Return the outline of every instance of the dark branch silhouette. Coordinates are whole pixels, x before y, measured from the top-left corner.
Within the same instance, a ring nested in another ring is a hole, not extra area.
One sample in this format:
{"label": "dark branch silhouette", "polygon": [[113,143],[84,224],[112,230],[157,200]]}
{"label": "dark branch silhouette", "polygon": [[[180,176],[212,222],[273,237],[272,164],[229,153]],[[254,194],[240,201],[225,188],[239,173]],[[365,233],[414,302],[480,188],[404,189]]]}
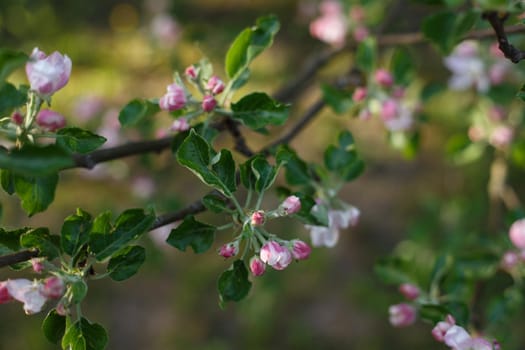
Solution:
{"label": "dark branch silhouette", "polygon": [[523,59],[525,59],[525,51],[520,50],[511,44],[510,43],[507,37],[504,25],[504,22],[508,19],[509,15],[508,13],[502,14],[494,11],[491,11],[483,13],[483,18],[487,20],[491,25],[496,35],[498,42],[498,46],[500,50],[504,53],[505,57],[514,63],[517,63]]}

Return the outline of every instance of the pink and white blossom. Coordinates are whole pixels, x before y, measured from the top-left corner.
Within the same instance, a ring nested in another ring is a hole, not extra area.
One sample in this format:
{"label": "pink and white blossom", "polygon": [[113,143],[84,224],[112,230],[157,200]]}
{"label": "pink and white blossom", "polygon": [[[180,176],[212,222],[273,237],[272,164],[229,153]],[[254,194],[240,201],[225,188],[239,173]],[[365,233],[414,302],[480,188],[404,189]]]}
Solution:
{"label": "pink and white blossom", "polygon": [[342,8],[339,2],[330,0],[326,0],[320,5],[322,15],[310,23],[310,32],[312,36],[328,44],[339,47],[344,44],[346,35],[348,29],[346,19],[342,12]]}
{"label": "pink and white blossom", "polygon": [[40,312],[47,300],[47,299],[40,291],[42,285],[38,282],[25,279],[15,279],[13,280],[9,280],[6,282],[8,291],[12,298],[23,303],[24,305],[23,307],[26,314],[34,314]]}
{"label": "pink and white blossom", "polygon": [[260,276],[264,274],[266,268],[266,264],[257,256],[256,255],[251,258],[249,262],[249,266],[251,273],[255,276]]}
{"label": "pink and white blossom", "polygon": [[289,196],[281,203],[280,208],[284,211],[285,215],[290,215],[298,212],[301,208],[301,203],[300,198],[294,195],[290,195],[292,196]]}
{"label": "pink and white blossom", "polygon": [[277,270],[282,270],[286,268],[290,264],[292,260],[292,255],[289,249],[285,247],[274,241],[267,241],[262,247],[259,254],[261,261],[269,265]]}
{"label": "pink and white blossom", "polygon": [[177,119],[172,123],[171,130],[172,131],[177,132],[181,132],[186,131],[190,128],[190,124],[188,122],[186,118],[182,117]]}
{"label": "pink and white blossom", "polygon": [[392,326],[397,327],[406,327],[412,325],[416,320],[417,311],[414,306],[404,303],[393,305],[389,306],[389,320]]}
{"label": "pink and white blossom", "polygon": [[455,325],[455,320],[452,315],[447,315],[445,321],[442,321],[438,322],[431,332],[434,338],[435,339],[440,342],[444,342],[444,338],[446,334],[446,333],[451,327]]}
{"label": "pink and white blossom", "polygon": [[150,26],[150,30],[152,35],[155,39],[162,47],[169,48],[174,46],[177,42],[181,34],[181,29],[179,24],[175,20],[172,16],[166,13],[159,13],[153,17]]}
{"label": "pink and white blossom", "polygon": [[184,89],[179,85],[174,83],[167,86],[167,90],[166,94],[161,97],[159,101],[159,105],[160,109],[168,111],[173,111],[182,109],[186,104],[187,100]]}
{"label": "pink and white blossom", "polygon": [[45,297],[49,299],[57,299],[61,297],[64,293],[65,289],[65,285],[62,279],[56,276],[48,277],[41,286],[40,293]]}
{"label": "pink and white blossom", "polygon": [[511,241],[517,248],[521,249],[525,249],[525,219],[519,219],[512,224],[509,231],[509,237]]}
{"label": "pink and white blossom", "polygon": [[[328,227],[322,226],[304,225],[310,232],[311,240],[313,247],[319,247],[323,246],[328,247],[334,247],[338,242],[340,230],[357,224],[360,214],[359,210],[354,207],[350,206],[345,210],[330,210],[328,214]],[[313,211],[317,210],[315,205]]]}
{"label": "pink and white blossom", "polygon": [[53,132],[66,126],[66,121],[64,116],[54,111],[47,109],[41,109],[38,113],[36,117],[36,122],[40,127],[49,131]]}
{"label": "pink and white blossom", "polygon": [[457,90],[465,90],[473,87],[480,92],[487,92],[490,86],[490,82],[484,62],[479,55],[478,43],[467,39],[458,45],[449,56],[445,57],[444,61],[445,65],[452,73],[448,84],[450,89]]}
{"label": "pink and white blossom", "polygon": [[493,344],[487,340],[483,338],[478,337],[473,339],[466,330],[462,327],[454,325],[447,330],[444,339],[445,344],[455,350],[493,350]]}
{"label": "pink and white blossom", "polygon": [[513,138],[514,133],[512,128],[508,126],[504,125],[499,125],[493,129],[489,137],[489,143],[495,147],[502,148],[507,147],[511,142]]}
{"label": "pink and white blossom", "polygon": [[501,267],[505,270],[508,271],[512,270],[515,267],[520,263],[521,259],[518,253],[517,253],[513,251],[506,251],[503,255],[500,262]]}
{"label": "pink and white blossom", "polygon": [[28,79],[30,83],[31,89],[39,94],[43,97],[48,97],[66,85],[70,78],[72,63],[70,59],[67,55],[63,55],[56,51],[48,56],[42,51],[35,47],[25,68]]}

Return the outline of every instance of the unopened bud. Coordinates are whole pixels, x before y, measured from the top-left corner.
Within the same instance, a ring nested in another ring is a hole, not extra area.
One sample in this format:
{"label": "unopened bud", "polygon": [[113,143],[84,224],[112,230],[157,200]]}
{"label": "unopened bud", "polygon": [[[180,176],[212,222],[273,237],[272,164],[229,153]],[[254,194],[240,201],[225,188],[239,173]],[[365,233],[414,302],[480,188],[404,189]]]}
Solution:
{"label": "unopened bud", "polygon": [[52,132],[62,128],[66,125],[66,121],[64,117],[60,114],[51,110],[47,109],[43,109],[39,111],[39,112],[36,118],[36,123],[42,128]]}
{"label": "unopened bud", "polygon": [[311,252],[311,247],[307,244],[304,242],[300,240],[292,240],[292,248],[291,252],[294,259],[299,260],[303,260],[308,258]]}
{"label": "unopened bud", "polygon": [[219,94],[223,91],[225,87],[224,83],[221,79],[216,76],[213,76],[208,80],[207,85],[207,89],[211,91],[213,95]]}
{"label": "unopened bud", "polygon": [[15,111],[11,116],[11,121],[17,125],[22,125],[24,121],[24,118],[21,112],[19,111]]}
{"label": "unopened bud", "polygon": [[186,118],[181,117],[181,118],[176,119],[173,123],[171,127],[171,130],[175,132],[182,132],[187,130],[191,127],[190,126]]}
{"label": "unopened bud", "polygon": [[212,95],[205,95],[202,102],[202,107],[204,111],[209,112],[213,110],[216,106],[217,105],[217,101],[215,99]]}
{"label": "unopened bud", "polygon": [[509,237],[512,242],[517,248],[521,249],[525,249],[525,219],[521,219],[516,221],[511,225],[509,232]]}
{"label": "unopened bud", "polygon": [[197,79],[197,69],[192,64],[185,69],[185,74],[189,79],[193,80]]}
{"label": "unopened bud", "polygon": [[389,320],[392,326],[397,327],[406,327],[411,325],[415,322],[416,318],[416,309],[411,305],[404,303],[393,305],[389,306]]}
{"label": "unopened bud", "polygon": [[253,256],[250,260],[249,265],[250,270],[253,275],[256,276],[260,276],[264,274],[266,267],[265,263],[257,256]]}
{"label": "unopened bud", "polygon": [[399,286],[399,291],[406,299],[410,300],[414,300],[418,298],[420,294],[420,290],[416,285],[408,283],[404,283]]}
{"label": "unopened bud", "polygon": [[58,277],[54,276],[46,279],[43,284],[41,288],[40,293],[44,296],[49,299],[58,299],[63,295],[65,290],[65,286],[63,280]]}
{"label": "unopened bud", "polygon": [[184,89],[180,86],[174,82],[174,84],[168,85],[166,94],[161,97],[159,101],[159,105],[160,109],[168,111],[173,111],[183,109],[187,102]]}
{"label": "unopened bud", "polygon": [[3,304],[11,301],[14,300],[10,293],[9,292],[6,281],[2,281],[4,282],[0,282],[0,304]]}
{"label": "unopened bud", "polygon": [[238,252],[238,241],[231,243],[223,244],[219,250],[219,255],[220,255],[225,258],[229,258],[236,255]]}
{"label": "unopened bud", "polygon": [[384,69],[378,69],[375,73],[374,78],[375,82],[383,87],[390,87],[393,83],[393,77],[390,72]]}
{"label": "unopened bud", "polygon": [[282,202],[281,207],[283,211],[284,211],[286,215],[290,215],[298,212],[301,208],[301,203],[300,198],[294,195],[290,195],[292,196],[289,196]]}
{"label": "unopened bud", "polygon": [[43,264],[41,259],[37,258],[34,258],[30,260],[33,270],[37,273],[41,273],[44,269],[44,264]]}
{"label": "unopened bud", "polygon": [[260,210],[253,212],[250,219],[250,222],[252,226],[260,226],[264,224],[265,222],[265,212],[261,210]]}
{"label": "unopened bud", "polygon": [[360,102],[364,100],[366,98],[367,94],[367,88],[363,87],[357,87],[354,91],[352,97],[353,101],[356,102]]}

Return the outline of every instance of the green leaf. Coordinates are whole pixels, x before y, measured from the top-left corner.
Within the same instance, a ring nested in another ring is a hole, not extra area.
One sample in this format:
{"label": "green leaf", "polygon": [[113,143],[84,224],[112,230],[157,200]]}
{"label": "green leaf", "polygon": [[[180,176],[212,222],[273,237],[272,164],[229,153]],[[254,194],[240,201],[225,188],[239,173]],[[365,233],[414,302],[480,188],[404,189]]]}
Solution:
{"label": "green leaf", "polygon": [[393,55],[391,62],[391,70],[393,74],[395,82],[402,85],[408,85],[411,81],[414,75],[414,71],[412,58],[407,49],[401,48],[397,48]]}
{"label": "green leaf", "polygon": [[13,71],[23,66],[28,60],[28,56],[24,53],[6,49],[0,49],[0,86]]}
{"label": "green leaf", "polygon": [[51,174],[53,175],[39,176],[16,175],[14,179],[14,185],[15,191],[21,200],[22,207],[30,217],[31,216],[47,209],[49,205],[53,202],[56,186],[58,182],[58,174]]}
{"label": "green leaf", "polygon": [[394,284],[396,285],[404,283],[413,283],[412,279],[407,272],[410,268],[405,261],[399,258],[395,257],[387,257],[379,260],[376,264],[374,268],[375,272],[384,283],[389,284]]}
{"label": "green leaf", "polygon": [[349,181],[354,179],[361,174],[364,169],[364,162],[359,157],[357,153],[353,137],[349,131],[342,131],[338,138],[338,146],[331,145],[325,150],[324,157],[324,162],[327,169],[336,173],[337,173],[340,178],[346,181]]}
{"label": "green leaf", "polygon": [[137,273],[138,269],[141,267],[145,260],[146,254],[144,248],[139,246],[129,246],[120,251],[112,256],[107,266],[107,269],[111,278],[116,281],[122,281],[132,276]]}
{"label": "green leaf", "polygon": [[69,285],[71,289],[70,294],[71,292],[72,298],[73,299],[71,299],[74,304],[78,304],[82,302],[86,296],[88,291],[88,287],[85,281],[81,279],[80,279]]}
{"label": "green leaf", "polygon": [[256,157],[253,157],[249,159],[244,163],[239,166],[240,178],[242,185],[247,189],[251,190],[255,190],[256,177],[252,170],[252,163],[255,158]]}
{"label": "green leaf", "polygon": [[348,111],[354,104],[352,97],[352,94],[347,91],[335,88],[333,86],[326,84],[321,85],[321,90],[323,94],[323,100],[333,109],[336,114],[342,114]]}
{"label": "green leaf", "polygon": [[469,11],[457,14],[459,13],[449,11],[444,11],[426,17],[422,25],[422,29],[424,36],[435,44],[440,49],[442,53],[447,54],[453,49],[455,45],[461,41],[465,35],[475,24],[479,17],[479,13],[475,11]]}
{"label": "green leaf", "polygon": [[94,323],[90,323],[86,318],[82,317],[80,320],[72,324],[67,328],[61,343],[63,349],[72,350],[104,350],[108,341],[108,336],[106,330],[101,325]]}
{"label": "green leaf", "polygon": [[519,98],[524,101],[525,101],[525,83],[521,88],[516,95]]}
{"label": "green leaf", "polygon": [[231,153],[227,150],[223,150],[212,158],[212,151],[211,147],[206,140],[199,135],[193,129],[178,149],[176,157],[179,163],[190,170],[202,181],[218,190],[228,197],[231,197],[236,188],[235,183],[235,165]]}
{"label": "green leaf", "polygon": [[218,287],[221,303],[231,301],[239,301],[246,297],[251,287],[251,283],[248,279],[248,272],[244,263],[242,260],[236,260],[233,264],[230,269],[222,273],[218,280]]}
{"label": "green leaf", "polygon": [[292,149],[287,146],[281,146],[276,156],[278,164],[282,163],[286,169],[285,176],[287,183],[291,185],[309,185],[312,181],[307,163],[300,159],[297,155]]}
{"label": "green leaf", "polygon": [[216,228],[213,226],[196,221],[193,216],[187,216],[182,223],[176,228],[172,230],[166,242],[171,245],[182,251],[186,251],[186,247],[190,246],[195,253],[202,253],[206,251],[210,248],[214,241]]}
{"label": "green leaf", "polygon": [[259,193],[266,191],[270,187],[271,187],[275,180],[277,175],[277,168],[269,164],[267,160],[263,156],[259,156],[252,160],[251,167],[256,180],[255,185],[255,190]]}
{"label": "green leaf", "polygon": [[16,108],[24,105],[27,99],[27,94],[22,91],[17,90],[15,86],[11,84],[6,82],[3,85],[0,81],[0,116],[6,116],[10,115],[12,111]]}
{"label": "green leaf", "polygon": [[57,133],[58,136],[57,141],[57,145],[71,152],[78,153],[88,153],[94,151],[106,142],[106,138],[95,134],[87,130],[79,128],[72,127],[70,128],[66,128],[60,129]]}
{"label": "green leaf", "polygon": [[229,48],[225,60],[225,69],[228,77],[231,79],[245,75],[245,71],[250,62],[254,59],[263,51],[271,45],[274,37],[280,26],[276,16],[266,16],[258,19],[254,27],[243,30],[236,38]]}
{"label": "green leaf", "polygon": [[153,101],[138,99],[134,99],[127,104],[119,113],[119,120],[122,126],[125,127],[135,125],[144,119],[151,116],[160,111],[159,104]]}
{"label": "green leaf", "polygon": [[355,65],[360,69],[370,74],[375,68],[377,51],[375,38],[368,38],[358,44],[355,60]]}
{"label": "green leaf", "polygon": [[310,196],[300,193],[293,193],[300,199],[301,205],[300,211],[292,215],[299,219],[305,224],[317,226],[324,226],[323,222],[319,220],[316,216],[311,213],[312,209],[316,204],[315,200]]}
{"label": "green leaf", "polygon": [[66,322],[66,317],[58,314],[54,308],[48,314],[44,320],[42,324],[42,329],[45,336],[50,342],[54,344],[58,344],[63,337],[65,332]]}
{"label": "green leaf", "polygon": [[112,216],[111,212],[109,211],[105,211],[97,216],[93,221],[92,230],[90,231],[95,232],[96,232],[100,234],[109,234],[112,228],[111,220]]}
{"label": "green leaf", "polygon": [[16,251],[20,249],[20,239],[21,235],[31,230],[31,228],[25,228],[13,230],[6,230],[0,227],[0,245],[6,248],[11,251]]}
{"label": "green leaf", "polygon": [[60,255],[60,250],[59,248],[60,240],[59,236],[50,234],[48,228],[37,228],[35,229],[31,229],[20,236],[20,246],[24,248],[37,248],[39,251],[39,256],[44,256],[51,260]]}
{"label": "green leaf", "polygon": [[20,149],[15,149],[10,152],[3,150],[0,151],[0,168],[10,170],[17,173],[33,176],[48,175],[55,173],[63,169],[72,167],[74,163],[72,156],[56,145],[50,145],[43,147],[38,147],[30,145],[25,145]]}
{"label": "green leaf", "polygon": [[226,211],[230,211],[228,204],[229,204],[227,199],[215,193],[212,193],[205,195],[202,200],[203,203],[206,208],[211,211],[215,213],[221,213]]}
{"label": "green leaf", "polygon": [[282,125],[287,120],[289,111],[289,105],[282,104],[274,100],[265,93],[256,92],[245,96],[231,106],[233,113],[234,111],[233,118],[254,130],[260,129],[265,127],[268,125]]}
{"label": "green leaf", "polygon": [[1,169],[0,172],[0,177],[1,185],[5,192],[11,195],[16,192],[15,191],[15,181],[16,175],[11,171],[5,169]]}
{"label": "green leaf", "polygon": [[446,316],[451,313],[449,309],[441,305],[429,304],[422,304],[419,309],[419,314],[421,319],[435,323],[445,320]]}
{"label": "green leaf", "polygon": [[61,231],[61,244],[62,250],[71,256],[75,256],[85,243],[86,244],[89,240],[89,236],[92,225],[92,219],[90,214],[79,209],[78,208],[76,214],[68,216],[64,222]]}
{"label": "green leaf", "polygon": [[[130,242],[136,239],[151,228],[156,218],[152,212],[147,214],[141,209],[128,209],[121,214],[116,220],[114,225],[109,232],[99,232],[95,231],[100,227],[98,224],[93,226],[90,236],[90,247],[95,255],[97,260],[101,261],[109,257],[126,246]],[[104,230],[108,227],[102,227]],[[105,214],[104,218],[108,218]]]}

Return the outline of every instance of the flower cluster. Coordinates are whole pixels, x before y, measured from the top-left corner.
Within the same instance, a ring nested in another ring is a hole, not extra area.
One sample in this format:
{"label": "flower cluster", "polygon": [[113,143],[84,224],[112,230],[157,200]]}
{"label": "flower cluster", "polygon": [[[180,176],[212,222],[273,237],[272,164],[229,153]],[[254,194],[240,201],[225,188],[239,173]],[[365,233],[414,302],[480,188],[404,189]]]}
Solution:
{"label": "flower cluster", "polygon": [[[398,303],[400,304],[391,305],[389,308],[389,320],[392,326],[397,327],[406,327],[412,325],[416,321],[417,317],[417,310],[416,306],[408,303]],[[407,300],[412,301],[416,300],[420,296],[421,292],[419,288],[415,285],[410,283],[404,283],[399,286],[399,291]]]}
{"label": "flower cluster", "polygon": [[387,130],[394,132],[402,132],[411,130],[415,124],[414,115],[418,108],[418,103],[408,99],[404,87],[395,84],[394,78],[391,72],[383,68],[379,68],[373,73],[372,77],[366,86],[361,86],[356,88],[353,93],[352,98],[359,108],[359,118],[366,120],[375,115],[379,116],[383,122]]}
{"label": "flower cluster", "polygon": [[24,303],[23,307],[26,314],[34,314],[40,312],[47,301],[60,299],[64,293],[65,289],[64,282],[58,277],[54,276],[43,280],[39,280],[31,281],[27,279],[16,279],[0,282],[0,304],[6,303],[14,300]]}
{"label": "flower cluster", "polygon": [[175,82],[167,86],[167,91],[159,100],[159,105],[160,109],[170,112],[180,111],[185,109],[185,116],[176,118],[171,127],[171,131],[178,132],[186,131],[191,127],[190,121],[204,112],[206,113],[211,112],[217,107],[218,103],[216,96],[222,93],[225,88],[225,84],[218,76],[214,75],[208,77],[201,73],[202,69],[201,65],[190,65],[185,70],[184,75],[189,83],[197,87],[202,95],[202,100],[195,100],[193,96],[178,75]]}

